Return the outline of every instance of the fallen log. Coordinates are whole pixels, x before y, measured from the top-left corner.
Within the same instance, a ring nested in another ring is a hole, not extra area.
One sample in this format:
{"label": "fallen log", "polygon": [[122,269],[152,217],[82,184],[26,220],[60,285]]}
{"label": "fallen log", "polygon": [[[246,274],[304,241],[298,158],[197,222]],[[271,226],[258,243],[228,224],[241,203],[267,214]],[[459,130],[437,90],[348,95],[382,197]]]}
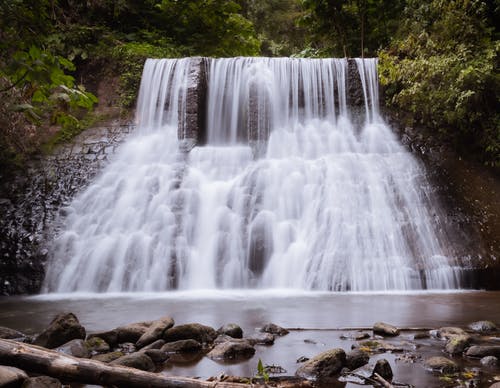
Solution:
{"label": "fallen log", "polygon": [[[123,366],[113,366],[94,360],[76,358],[68,355],[34,345],[30,345],[10,340],[0,339],[0,365],[14,366],[28,372],[37,373],[57,378],[63,381],[70,381],[88,384],[123,387],[156,388],[249,388],[249,384],[213,381],[207,381],[190,378],[170,376],[159,373],[153,373]],[[263,385],[252,385],[252,387],[263,387]]]}

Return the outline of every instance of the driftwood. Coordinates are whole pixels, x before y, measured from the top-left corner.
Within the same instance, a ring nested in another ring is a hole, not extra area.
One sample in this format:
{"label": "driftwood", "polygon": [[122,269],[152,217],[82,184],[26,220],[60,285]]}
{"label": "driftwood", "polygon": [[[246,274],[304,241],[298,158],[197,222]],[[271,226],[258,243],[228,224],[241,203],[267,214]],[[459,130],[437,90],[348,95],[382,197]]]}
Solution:
{"label": "driftwood", "polygon": [[[76,358],[51,350],[10,340],[0,339],[0,365],[14,366],[29,372],[39,373],[66,381],[71,381],[89,384],[94,384],[107,386],[111,385],[119,387],[160,388],[249,388],[249,384],[213,381],[206,381],[190,378],[169,376],[158,373],[153,373],[118,365],[110,365],[94,360]],[[262,385],[250,385],[254,387],[265,387]]]}

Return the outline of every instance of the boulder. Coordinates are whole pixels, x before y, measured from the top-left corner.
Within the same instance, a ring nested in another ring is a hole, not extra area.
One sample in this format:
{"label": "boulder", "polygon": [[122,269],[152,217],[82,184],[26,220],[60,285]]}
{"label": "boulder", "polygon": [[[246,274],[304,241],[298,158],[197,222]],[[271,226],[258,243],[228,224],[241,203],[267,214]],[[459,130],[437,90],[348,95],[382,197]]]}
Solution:
{"label": "boulder", "polygon": [[91,355],[89,350],[86,346],[84,341],[81,339],[76,339],[68,342],[54,349],[58,352],[66,354],[74,357],[81,358],[89,358]]}
{"label": "boulder", "polygon": [[412,337],[413,340],[417,340],[430,338],[430,334],[427,332],[417,332],[419,333],[415,333]]}
{"label": "boulder", "polygon": [[220,327],[217,331],[218,335],[222,334],[227,335],[234,338],[242,338],[243,336],[243,332],[240,326],[234,323],[230,323]]}
{"label": "boulder", "polygon": [[269,333],[256,333],[246,339],[252,344],[255,345],[262,345],[269,346],[274,344],[275,339],[274,335],[273,335]]}
{"label": "boulder", "polygon": [[190,339],[194,340],[200,343],[210,343],[214,341],[217,336],[217,332],[211,327],[203,325],[196,323],[191,323],[172,327],[164,332],[163,339],[167,342],[171,342]]}
{"label": "boulder", "polygon": [[493,356],[487,356],[482,358],[481,357],[480,364],[486,367],[495,367],[499,365],[498,360],[498,358]]}
{"label": "boulder", "polygon": [[346,364],[346,355],[343,349],[337,348],[326,351],[303,363],[296,372],[296,375],[307,379],[320,380],[331,378],[339,374],[342,369]]}
{"label": "boulder", "polygon": [[251,358],[255,353],[255,349],[249,342],[244,340],[238,341],[227,341],[216,345],[206,356],[214,360],[239,360]]}
{"label": "boulder", "polygon": [[23,339],[27,336],[26,335],[18,331],[5,327],[0,326],[0,339]]}
{"label": "boulder", "polygon": [[268,333],[279,336],[283,336],[289,333],[289,331],[288,330],[273,323],[270,323],[265,325],[259,330],[262,332]]}
{"label": "boulder", "polygon": [[14,367],[4,366],[0,366],[0,387],[9,387],[20,386],[29,376],[22,370]]}
{"label": "boulder", "polygon": [[387,336],[395,336],[399,335],[399,329],[396,327],[392,325],[382,322],[378,322],[373,325],[373,332],[380,335]]}
{"label": "boulder", "polygon": [[167,343],[161,347],[161,351],[168,353],[181,353],[196,352],[201,350],[202,346],[200,342],[190,339],[186,340],[181,340]]}
{"label": "boulder", "polygon": [[120,343],[117,349],[118,349],[124,353],[127,354],[133,353],[137,351],[137,349],[134,343],[128,342],[123,342],[125,343]]}
{"label": "boulder", "polygon": [[437,356],[436,357],[432,357],[424,361],[424,366],[428,369],[435,372],[439,372],[443,374],[448,374],[458,372],[460,368],[455,362],[445,357]]}
{"label": "boulder", "polygon": [[61,388],[62,386],[61,382],[57,379],[52,377],[46,376],[37,376],[39,377],[34,377],[26,379],[24,382],[21,388]]}
{"label": "boulder", "polygon": [[443,327],[441,328],[440,328],[436,331],[431,331],[431,335],[440,338],[447,340],[454,336],[461,335],[467,335],[467,333],[463,329],[456,327]]}
{"label": "boulder", "polygon": [[379,375],[383,378],[387,380],[391,380],[393,376],[393,372],[389,362],[385,359],[378,359],[376,363],[372,373],[372,375],[378,374]]}
{"label": "boulder", "polygon": [[497,330],[497,326],[493,322],[485,320],[481,321],[474,322],[468,325],[468,327],[472,330],[476,332],[485,333],[492,332]]}
{"label": "boulder", "polygon": [[151,360],[155,363],[162,363],[168,359],[169,357],[167,353],[159,349],[147,349],[145,350],[141,350],[141,352],[144,352],[147,356],[151,358]]}
{"label": "boulder", "polygon": [[92,355],[92,359],[106,363],[109,363],[124,356],[125,355],[123,352],[119,351],[115,351],[113,352],[106,353],[93,356]]}
{"label": "boulder", "polygon": [[112,365],[120,365],[138,369],[146,371],[153,371],[155,368],[154,364],[151,358],[142,352],[138,352],[123,356],[109,363]]}
{"label": "boulder", "polygon": [[48,348],[55,348],[68,342],[74,339],[85,339],[86,334],[85,329],[79,322],[76,316],[71,313],[64,313],[56,316],[50,324],[49,327],[36,337],[33,343],[36,345]]}
{"label": "boulder", "polygon": [[486,345],[482,346],[478,345],[474,345],[469,348],[466,352],[466,356],[476,358],[482,358],[488,356],[493,356],[499,358],[500,356],[500,345]]}
{"label": "boulder", "polygon": [[88,335],[87,340],[90,340],[94,338],[99,338],[105,341],[111,347],[115,347],[118,343],[118,334],[115,328],[114,330],[97,332]]}
{"label": "boulder", "polygon": [[357,349],[351,351],[346,354],[346,362],[345,366],[351,371],[360,367],[367,364],[369,361],[369,355],[367,352]]}
{"label": "boulder", "polygon": [[141,336],[145,334],[148,329],[152,324],[152,322],[137,322],[139,323],[134,323],[116,328],[117,338],[117,342],[120,343],[130,342],[135,344],[141,337]]}
{"label": "boulder", "polygon": [[141,350],[156,349],[161,349],[164,344],[165,346],[165,341],[161,339],[156,341],[142,348]]}
{"label": "boulder", "polygon": [[105,353],[110,351],[110,347],[108,343],[106,341],[99,337],[93,337],[85,341],[85,345],[90,352],[93,353]]}
{"label": "boulder", "polygon": [[445,346],[445,351],[452,355],[462,354],[469,345],[471,341],[471,337],[469,335],[465,334],[460,334],[462,335],[455,335],[450,338],[447,342]]}
{"label": "boulder", "polygon": [[154,342],[162,337],[164,332],[174,326],[174,320],[169,317],[165,317],[153,322],[142,335],[137,341],[136,344],[137,348],[141,348]]}

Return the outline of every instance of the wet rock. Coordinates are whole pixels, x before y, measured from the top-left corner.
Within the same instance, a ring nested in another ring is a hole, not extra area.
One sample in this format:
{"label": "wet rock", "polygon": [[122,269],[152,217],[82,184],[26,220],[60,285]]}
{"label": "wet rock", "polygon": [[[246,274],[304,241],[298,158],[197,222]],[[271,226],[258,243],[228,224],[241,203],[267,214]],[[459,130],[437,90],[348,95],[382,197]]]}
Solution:
{"label": "wet rock", "polygon": [[26,380],[29,376],[22,370],[17,368],[6,366],[0,366],[0,387],[9,387],[20,386],[24,380]]}
{"label": "wet rock", "polygon": [[399,335],[399,329],[396,327],[392,325],[382,322],[378,322],[373,325],[373,332],[380,335],[387,336],[395,336]]}
{"label": "wet rock", "polygon": [[289,333],[289,331],[288,330],[273,323],[270,323],[265,325],[259,330],[262,332],[268,333],[279,336],[283,336]]}
{"label": "wet rock", "polygon": [[34,343],[36,345],[48,348],[55,348],[68,342],[74,339],[85,339],[86,334],[85,329],[79,322],[75,315],[71,313],[64,313],[56,316],[47,329],[35,338]]}
{"label": "wet rock", "polygon": [[393,376],[393,372],[389,362],[385,359],[378,359],[376,363],[372,373],[372,375],[378,374],[379,375],[383,378],[387,380],[391,380]]}
{"label": "wet rock", "polygon": [[476,332],[485,333],[492,332],[497,330],[497,326],[493,322],[485,320],[481,321],[479,321],[471,323],[468,327],[472,330]]}
{"label": "wet rock", "polygon": [[110,347],[108,343],[106,341],[99,337],[93,337],[85,341],[85,345],[90,352],[95,353],[105,353],[110,351]]}
{"label": "wet rock", "polygon": [[492,384],[489,388],[500,388],[500,382],[495,382],[497,383]]}
{"label": "wet rock", "polygon": [[359,341],[365,339],[370,338],[370,334],[365,332],[360,332],[362,333],[356,333],[353,338],[355,339],[353,340]]}
{"label": "wet rock", "polygon": [[452,336],[447,342],[445,346],[445,351],[452,355],[462,354],[469,345],[471,341],[471,337],[467,334],[463,335],[464,334],[460,335]]}
{"label": "wet rock", "polygon": [[416,333],[412,336],[413,340],[417,340],[430,338],[430,334],[427,332],[420,332]]}
{"label": "wet rock", "polygon": [[500,345],[488,345],[482,346],[478,345],[474,345],[469,348],[466,353],[466,356],[476,358],[482,358],[488,356],[493,356],[499,358],[500,356]]}
{"label": "wet rock", "polygon": [[0,339],[23,339],[27,336],[24,334],[20,332],[6,327],[1,327],[0,325]]}
{"label": "wet rock", "polygon": [[296,371],[296,375],[307,379],[322,380],[331,378],[339,374],[342,369],[346,364],[346,355],[343,349],[338,348],[332,349],[322,353],[307,361]]}
{"label": "wet rock", "polygon": [[202,347],[201,343],[197,341],[190,339],[185,340],[181,340],[167,343],[161,347],[161,351],[168,353],[176,353],[195,352],[200,351]]}
{"label": "wet rock", "polygon": [[388,352],[399,353],[404,351],[404,348],[401,346],[392,344],[386,341],[382,340],[371,340],[367,341],[364,341],[360,343],[361,347],[369,348],[370,349],[374,351],[383,352]]}
{"label": "wet rock", "polygon": [[299,357],[296,361],[296,363],[303,363],[309,360],[309,358],[304,356]]}
{"label": "wet rock", "polygon": [[154,364],[151,358],[142,352],[137,352],[139,353],[134,353],[123,356],[115,360],[110,363],[112,365],[120,365],[134,368],[146,371],[153,371],[155,368]]}
{"label": "wet rock", "polygon": [[62,386],[61,382],[57,379],[52,377],[46,376],[37,376],[39,377],[34,377],[26,379],[24,382],[21,388],[61,388]]}
{"label": "wet rock", "polygon": [[346,354],[346,366],[349,370],[353,370],[365,365],[369,362],[369,355],[367,352],[357,349],[354,350]]}
{"label": "wet rock", "polygon": [[171,342],[190,339],[197,341],[201,343],[210,343],[214,341],[217,336],[217,332],[211,327],[203,325],[196,323],[191,323],[172,327],[164,332],[163,339],[167,342]]}
{"label": "wet rock", "polygon": [[443,327],[438,329],[435,333],[431,331],[431,335],[436,337],[439,338],[447,340],[455,336],[460,335],[467,335],[467,333],[463,329],[456,327]]}
{"label": "wet rock", "polygon": [[134,343],[128,342],[123,343],[119,344],[118,349],[124,353],[128,354],[133,353],[137,351],[137,349]]}
{"label": "wet rock", "polygon": [[54,349],[58,352],[79,358],[89,358],[90,354],[89,350],[86,346],[84,341],[80,339],[76,339],[68,342]]}
{"label": "wet rock", "polygon": [[155,349],[161,349],[164,344],[165,346],[165,341],[161,339],[160,339],[142,348],[142,350]]}
{"label": "wet rock", "polygon": [[432,357],[424,361],[424,366],[428,369],[435,372],[439,372],[444,374],[448,374],[458,372],[460,368],[455,362],[445,357],[437,356],[436,357]]}
{"label": "wet rock", "polygon": [[138,340],[136,344],[137,348],[141,348],[159,339],[163,336],[164,332],[174,326],[174,320],[169,317],[165,317],[153,322],[142,335]]}
{"label": "wet rock", "polygon": [[498,360],[498,358],[493,356],[487,356],[482,358],[481,357],[480,364],[486,367],[495,367],[499,365]]}
{"label": "wet rock", "polygon": [[269,333],[256,333],[247,338],[248,341],[254,345],[262,345],[269,346],[274,344],[275,339],[274,335],[273,335]]}
{"label": "wet rock", "polygon": [[229,341],[221,343],[215,346],[206,356],[214,360],[238,360],[250,358],[255,354],[255,349],[249,342],[244,340],[238,341]]}
{"label": "wet rock", "polygon": [[137,322],[139,323],[134,323],[116,328],[117,338],[117,343],[126,343],[124,342],[136,343],[141,337],[141,336],[145,334],[148,329],[152,324],[152,322]]}
{"label": "wet rock", "polygon": [[100,361],[105,363],[109,363],[122,357],[126,354],[120,351],[113,351],[115,352],[111,352],[102,354],[100,354],[90,357],[94,360]]}
{"label": "wet rock", "polygon": [[243,332],[240,326],[234,323],[230,323],[220,327],[217,331],[218,335],[222,334],[227,335],[234,338],[242,338],[243,336]]}
{"label": "wet rock", "polygon": [[167,353],[159,349],[147,349],[143,351],[147,356],[151,358],[151,360],[155,363],[162,363],[168,359],[169,357]]}
{"label": "wet rock", "polygon": [[98,332],[93,333],[88,335],[87,340],[90,340],[94,338],[99,338],[103,340],[107,343],[108,343],[110,347],[115,347],[118,343],[118,334],[116,330],[114,328],[114,330]]}

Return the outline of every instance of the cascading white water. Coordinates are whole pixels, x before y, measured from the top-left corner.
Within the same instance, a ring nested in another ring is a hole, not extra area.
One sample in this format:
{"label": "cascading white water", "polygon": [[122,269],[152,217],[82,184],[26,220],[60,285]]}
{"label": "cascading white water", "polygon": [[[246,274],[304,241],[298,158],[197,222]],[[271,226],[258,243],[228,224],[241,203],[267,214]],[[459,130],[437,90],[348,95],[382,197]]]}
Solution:
{"label": "cascading white water", "polygon": [[[185,110],[186,76],[190,59],[147,60],[144,70],[138,107],[139,129],[91,186],[75,199],[69,208],[64,229],[55,242],[45,284],[48,291],[157,291],[175,288],[262,288],[285,287],[326,290],[381,290],[446,289],[460,287],[460,270],[447,243],[446,233],[422,170],[411,154],[406,151],[378,113],[378,90],[375,59],[357,60],[365,96],[366,116],[363,128],[356,128],[351,122],[346,101],[347,61],[343,59],[232,58],[211,60],[208,70],[207,145],[193,148],[187,155],[180,152],[176,134],[179,117]],[[249,131],[258,133],[251,138],[266,142],[264,154],[257,158],[249,140]]]}

